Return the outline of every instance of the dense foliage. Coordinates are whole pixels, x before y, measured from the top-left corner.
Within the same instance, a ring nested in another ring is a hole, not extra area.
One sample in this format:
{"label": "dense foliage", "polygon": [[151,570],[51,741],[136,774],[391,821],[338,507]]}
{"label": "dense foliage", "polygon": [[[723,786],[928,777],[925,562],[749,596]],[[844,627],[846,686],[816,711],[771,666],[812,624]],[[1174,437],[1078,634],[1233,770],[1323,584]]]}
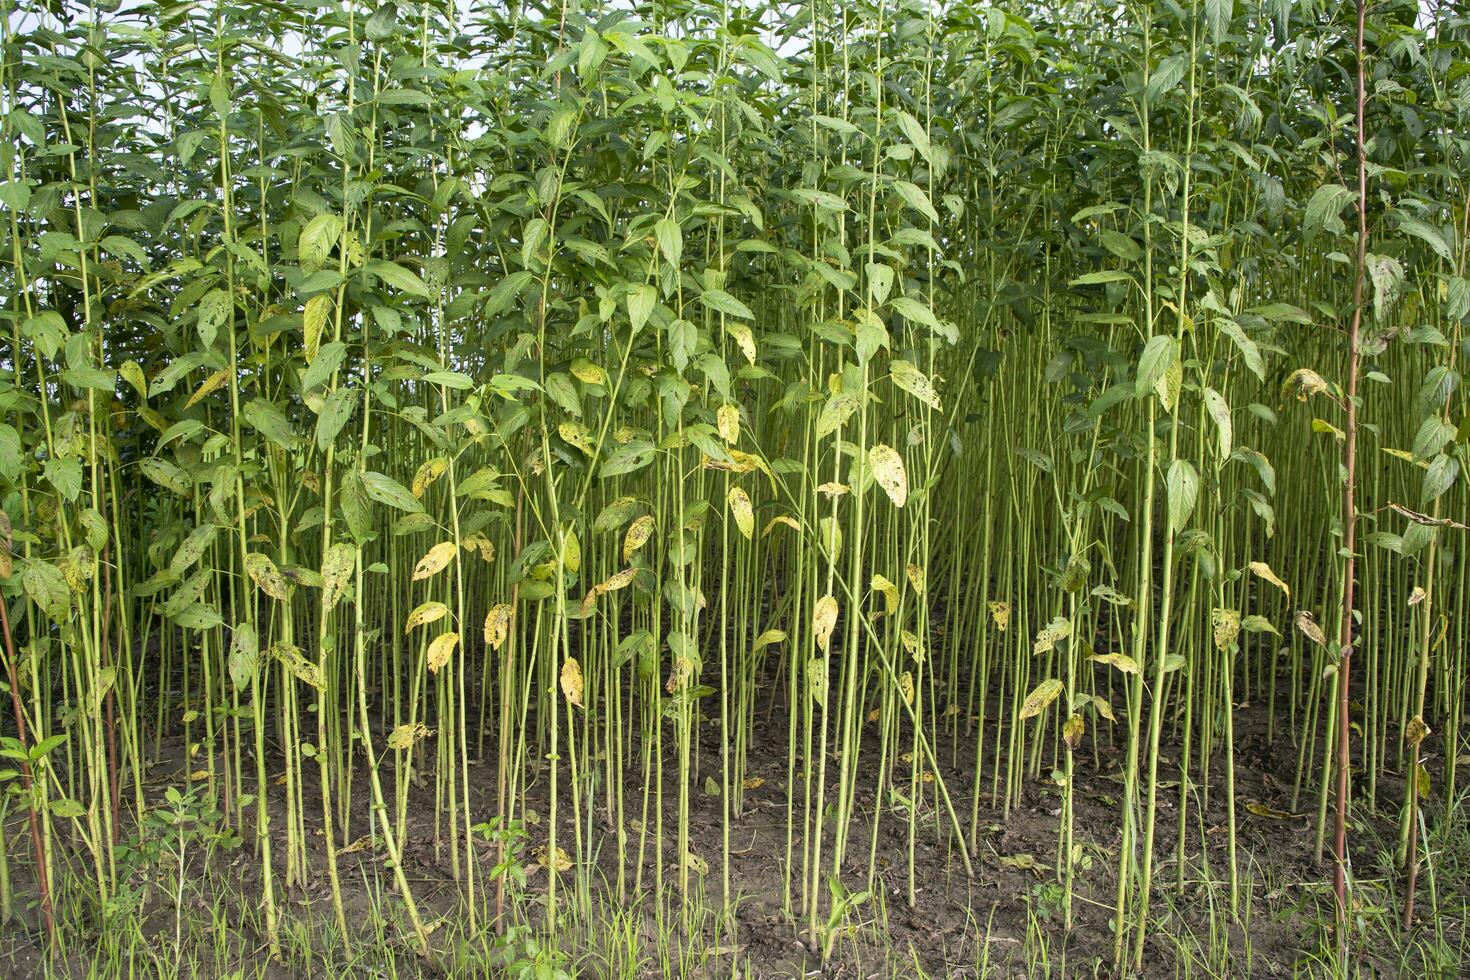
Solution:
{"label": "dense foliage", "polygon": [[[185,866],[183,822],[239,841],[258,882],[261,935],[275,949],[298,894],[321,883],[344,944],[352,930],[340,864],[362,850],[411,942],[427,952],[437,940],[402,851],[425,833],[456,883],[453,917],[472,935],[522,919],[550,940],[603,899],[733,915],[732,835],[761,791],[785,826],[783,910],[824,957],[878,878],[880,825],[904,826],[908,853],[889,855],[914,905],[917,840],[942,841],[960,872],[987,875],[984,823],[1010,814],[1037,778],[1057,789],[1056,876],[1068,925],[1086,897],[1115,928],[1114,962],[1140,965],[1160,894],[1203,875],[1242,916],[1233,724],[1243,702],[1267,703],[1271,743],[1294,757],[1290,797],[1331,881],[1334,799],[1400,824],[1395,916],[1410,924],[1424,807],[1449,812],[1462,784],[1470,587],[1465,480],[1470,421],[1460,383],[1470,305],[1470,27],[1456,4],[1372,3],[1359,46],[1356,7],[1317,0],[1067,3],[581,4],[34,2],[7,5],[0,79],[0,487],[4,511],[5,689],[0,907],[81,908],[92,923],[146,906],[153,879],[134,874],[151,840]],[[1116,822],[1074,822],[1075,772],[1117,773]],[[747,772],[762,736],[787,764],[779,790]],[[719,798],[720,836],[692,835],[689,814],[701,797]],[[533,908],[517,903],[530,861],[549,895]],[[1229,805],[1223,829],[1198,820],[1213,792]],[[1229,838],[1224,867],[1200,857],[1219,831]]]}

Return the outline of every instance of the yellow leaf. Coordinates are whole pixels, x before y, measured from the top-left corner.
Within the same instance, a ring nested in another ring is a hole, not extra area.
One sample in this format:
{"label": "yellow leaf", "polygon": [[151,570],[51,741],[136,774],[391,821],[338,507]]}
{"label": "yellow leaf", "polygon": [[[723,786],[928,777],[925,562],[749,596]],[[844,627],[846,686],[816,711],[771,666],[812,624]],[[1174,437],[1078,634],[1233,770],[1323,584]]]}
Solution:
{"label": "yellow leaf", "polygon": [[316,359],[324,329],[333,304],[331,293],[321,292],[306,301],[303,314],[303,327],[305,358],[308,363]]}
{"label": "yellow leaf", "polygon": [[739,440],[740,426],[740,412],[737,406],[730,404],[723,404],[716,412],[717,427],[720,434],[727,444],[733,445]]}
{"label": "yellow leaf", "polygon": [[401,751],[409,749],[419,740],[428,736],[432,733],[424,724],[405,724],[397,726],[390,734],[387,743],[390,749]]}
{"label": "yellow leaf", "polygon": [[559,846],[555,850],[554,862],[549,860],[551,853],[546,845],[539,845],[532,849],[532,856],[536,863],[543,867],[550,866],[554,872],[565,872],[571,870],[573,863],[566,851]]}
{"label": "yellow leaf", "polygon": [[756,640],[752,648],[752,653],[758,652],[768,646],[786,641],[787,635],[783,630],[777,629],[770,629],[763,632]]}
{"label": "yellow leaf", "polygon": [[726,329],[734,338],[742,353],[750,364],[754,365],[756,358],[756,346],[752,331],[747,325],[733,320],[726,320]]}
{"label": "yellow leaf", "polygon": [[1072,632],[1071,622],[1063,617],[1058,617],[1049,623],[1039,631],[1033,646],[1033,655],[1048,652],[1055,648],[1056,643],[1070,636]]}
{"label": "yellow leaf", "polygon": [[878,444],[870,448],[868,455],[869,464],[877,481],[896,507],[903,507],[908,497],[908,485],[905,467],[901,455],[893,448],[884,444]]}
{"label": "yellow leaf", "polygon": [[1326,637],[1311,612],[1307,610],[1299,610],[1295,617],[1295,626],[1314,643],[1320,646],[1326,646]]}
{"label": "yellow leaf", "polygon": [[584,423],[573,421],[566,421],[558,424],[558,432],[562,439],[574,446],[588,456],[592,456],[595,451],[591,432]]}
{"label": "yellow leaf", "polygon": [[185,404],[186,409],[191,407],[214,391],[220,388],[230,377],[231,369],[221,369],[212,373],[191,396]]}
{"label": "yellow leaf", "polygon": [[603,385],[606,381],[606,374],[604,369],[585,358],[581,357],[574,360],[570,368],[571,374],[583,383],[591,385]]}
{"label": "yellow leaf", "polygon": [[147,400],[147,381],[140,366],[135,360],[127,360],[119,368],[119,375],[132,386],[141,399]]}
{"label": "yellow leaf", "polygon": [[1261,578],[1282,590],[1289,599],[1290,591],[1288,585],[1277,576],[1267,563],[1257,561],[1249,562],[1249,569]]}
{"label": "yellow leaf", "polygon": [[336,543],[327,548],[323,558],[321,573],[323,580],[323,607],[327,610],[333,609],[348,587],[355,565],[356,556],[353,546],[343,543]]}
{"label": "yellow leaf", "polygon": [[448,661],[459,641],[459,634],[455,632],[445,632],[436,637],[429,646],[426,656],[428,669],[432,672],[436,672],[444,666]]}
{"label": "yellow leaf", "polygon": [[444,457],[436,457],[425,461],[418,469],[412,483],[411,490],[414,498],[421,498],[426,491],[448,468],[449,460]]}
{"label": "yellow leaf", "polygon": [[838,482],[833,482],[829,481],[820,485],[816,488],[818,492],[830,497],[840,496],[850,492],[850,488],[846,485]]}
{"label": "yellow leaf", "polygon": [[743,788],[748,790],[753,789],[757,789],[764,785],[765,781],[763,777],[749,777],[743,780]]}
{"label": "yellow leaf", "polygon": [[416,563],[412,577],[412,581],[419,581],[431,577],[444,569],[457,553],[458,548],[455,543],[446,541],[435,545]]}
{"label": "yellow leaf", "polygon": [[583,677],[580,666],[576,658],[569,657],[563,663],[560,673],[560,684],[562,692],[569,703],[578,707],[583,707]]}
{"label": "yellow leaf", "polygon": [[493,543],[483,533],[474,533],[465,537],[461,543],[461,548],[477,551],[484,562],[493,562],[495,557],[495,551]]}
{"label": "yellow leaf", "polygon": [[915,692],[913,678],[911,671],[906,671],[899,677],[899,690],[906,704],[912,704]]}
{"label": "yellow leaf", "polygon": [[1085,721],[1079,713],[1073,713],[1064,724],[1062,730],[1062,737],[1064,742],[1069,749],[1075,749],[1080,743],[1085,731]]}
{"label": "yellow leaf", "polygon": [[906,565],[906,574],[911,585],[916,593],[921,596],[925,595],[926,583],[926,574],[924,568],[912,563]]}
{"label": "yellow leaf", "polygon": [[897,611],[900,598],[899,588],[884,575],[875,573],[871,578],[870,587],[884,596],[885,604],[884,614],[891,615]]}
{"label": "yellow leaf", "polygon": [[836,623],[839,609],[837,599],[829,594],[820,598],[815,604],[812,617],[812,626],[816,644],[825,652],[828,650],[830,639]]}
{"label": "yellow leaf", "polygon": [[924,654],[922,645],[918,636],[909,630],[900,630],[900,636],[901,642],[906,652],[917,662],[922,662]]}
{"label": "yellow leaf", "polygon": [[727,494],[727,502],[740,532],[748,541],[753,536],[754,518],[751,501],[745,491],[739,487],[731,487]]}
{"label": "yellow leaf", "polygon": [[596,586],[598,593],[604,593],[621,590],[631,584],[638,574],[638,568],[627,568],[615,574]]}
{"label": "yellow leaf", "polygon": [[1011,612],[1010,603],[1003,601],[993,601],[988,602],[988,608],[995,625],[1000,632],[1005,632],[1008,628]]}
{"label": "yellow leaf", "polygon": [[1134,674],[1139,673],[1139,666],[1133,658],[1125,654],[1119,653],[1110,653],[1091,656],[1089,660],[1109,665],[1125,673]]}
{"label": "yellow leaf", "polygon": [[1018,717],[1023,720],[1037,716],[1059,696],[1063,689],[1062,683],[1055,679],[1047,679],[1038,684],[1025,699],[1022,706]]}
{"label": "yellow leaf", "polygon": [[569,525],[563,534],[561,556],[563,566],[568,571],[574,573],[580,571],[581,561],[581,552],[579,540],[574,530]]}
{"label": "yellow leaf", "polygon": [[1244,806],[1249,812],[1258,816],[1274,819],[1289,819],[1297,815],[1284,811],[1275,809],[1257,801],[1247,801]]}
{"label": "yellow leaf", "polygon": [[429,601],[421,604],[413,609],[409,615],[404,629],[405,635],[417,627],[437,621],[448,613],[448,607],[443,602],[435,601]]}
{"label": "yellow leaf", "polygon": [[704,876],[709,874],[709,867],[706,860],[693,852],[686,852],[683,856],[683,864],[697,875]]}
{"label": "yellow leaf", "polygon": [[654,518],[649,515],[643,515],[633,521],[625,535],[622,550],[622,555],[624,562],[628,562],[648,541],[654,532],[655,526]]}
{"label": "yellow leaf", "polygon": [[251,553],[246,555],[244,562],[245,568],[250,577],[261,590],[271,597],[283,601],[289,598],[290,591],[289,584],[270,557],[260,553]]}
{"label": "yellow leaf", "polygon": [[484,638],[487,645],[494,650],[499,650],[507,636],[513,608],[508,604],[502,603],[494,606],[488,612],[484,625]]}
{"label": "yellow leaf", "polygon": [[767,536],[778,526],[787,526],[800,533],[801,529],[800,525],[795,519],[788,515],[780,515],[771,519],[764,528],[762,532],[762,538]]}

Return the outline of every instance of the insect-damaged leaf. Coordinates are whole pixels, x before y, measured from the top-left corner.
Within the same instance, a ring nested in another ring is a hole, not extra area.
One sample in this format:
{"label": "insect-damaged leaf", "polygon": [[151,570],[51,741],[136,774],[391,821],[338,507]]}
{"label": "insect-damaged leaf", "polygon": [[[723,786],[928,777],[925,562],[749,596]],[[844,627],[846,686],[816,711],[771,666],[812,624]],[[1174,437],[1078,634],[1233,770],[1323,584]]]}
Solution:
{"label": "insect-damaged leaf", "polygon": [[414,568],[412,576],[412,581],[418,581],[429,578],[446,568],[458,552],[458,545],[450,540],[435,545],[419,559]]}
{"label": "insect-damaged leaf", "polygon": [[1026,697],[1021,707],[1018,718],[1023,720],[1038,716],[1047,707],[1064,691],[1061,681],[1054,679],[1047,679],[1038,684]]}
{"label": "insect-damaged leaf", "polygon": [[559,678],[561,690],[568,703],[578,707],[583,707],[583,677],[579,662],[576,658],[568,657],[562,664]]}
{"label": "insect-damaged leaf", "polygon": [[502,603],[492,606],[487,615],[484,624],[484,641],[493,650],[499,650],[507,637],[513,612],[512,608],[509,604]]}
{"label": "insect-damaged leaf", "polygon": [[445,603],[435,600],[422,603],[413,609],[406,620],[404,631],[405,635],[420,626],[434,622],[448,614],[448,607]]}
{"label": "insect-damaged leaf", "polygon": [[430,644],[426,653],[426,663],[430,673],[437,673],[449,660],[459,642],[459,633],[451,631],[447,631],[437,636]]}
{"label": "insect-damaged leaf", "polygon": [[814,640],[817,646],[825,652],[828,650],[831,636],[835,627],[839,610],[838,602],[834,596],[828,594],[818,599],[814,607],[812,617],[812,625]]}
{"label": "insect-damaged leaf", "polygon": [[878,444],[871,447],[868,454],[868,461],[874,477],[896,507],[903,507],[907,499],[908,493],[907,475],[902,456],[891,447],[883,444]]}
{"label": "insect-damaged leaf", "polygon": [[727,494],[727,502],[738,529],[742,536],[748,540],[752,538],[754,527],[754,516],[751,502],[745,491],[739,487],[731,487]]}

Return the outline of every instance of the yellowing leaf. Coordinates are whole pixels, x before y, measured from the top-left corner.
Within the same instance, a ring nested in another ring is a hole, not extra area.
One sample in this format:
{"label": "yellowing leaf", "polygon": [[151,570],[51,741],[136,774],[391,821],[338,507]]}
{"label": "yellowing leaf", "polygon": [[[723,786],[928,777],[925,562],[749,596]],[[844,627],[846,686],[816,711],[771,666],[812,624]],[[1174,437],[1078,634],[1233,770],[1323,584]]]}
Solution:
{"label": "yellowing leaf", "polygon": [[1258,801],[1248,801],[1244,804],[1246,810],[1255,815],[1272,819],[1289,819],[1297,815],[1288,812],[1272,808]]}
{"label": "yellowing leaf", "polygon": [[819,704],[825,704],[828,677],[826,661],[819,657],[810,658],[806,667],[806,678],[812,698]]}
{"label": "yellowing leaf", "polygon": [[929,378],[910,362],[900,359],[894,359],[890,365],[891,378],[896,385],[936,411],[941,408],[938,396]]}
{"label": "yellowing leaf", "polygon": [[748,541],[752,538],[754,526],[754,516],[751,502],[745,491],[739,487],[731,487],[727,494],[727,502],[740,532]]}
{"label": "yellowing leaf", "polygon": [[574,573],[579,571],[581,566],[581,552],[579,540],[574,530],[569,526],[562,535],[561,561],[566,570]]}
{"label": "yellowing leaf", "polygon": [[725,404],[720,406],[716,413],[717,428],[722,439],[728,444],[733,445],[738,442],[740,431],[740,412],[737,406],[730,404]]}
{"label": "yellowing leaf", "polygon": [[493,562],[495,557],[495,551],[493,543],[482,533],[473,533],[463,538],[461,545],[463,549],[477,551],[484,562]]}
{"label": "yellowing leaf", "polygon": [[761,634],[755,641],[752,648],[752,653],[758,652],[768,646],[786,641],[787,635],[783,630],[777,629],[768,629]]}
{"label": "yellowing leaf", "polygon": [[411,492],[415,498],[421,498],[429,487],[448,469],[449,459],[442,457],[436,457],[425,461],[418,469],[412,483]]}
{"label": "yellowing leaf", "polygon": [[258,588],[271,597],[283,601],[288,600],[290,593],[290,585],[269,556],[259,553],[251,553],[246,555],[244,562],[245,569]]}
{"label": "yellowing leaf", "polygon": [[816,488],[818,492],[830,497],[837,497],[849,493],[850,489],[847,485],[837,482],[829,482],[820,485]]}
{"label": "yellowing leaf", "polygon": [[820,598],[815,604],[812,617],[812,626],[815,642],[824,652],[828,650],[830,639],[836,623],[839,610],[838,603],[835,597],[829,594]]}
{"label": "yellowing leaf", "polygon": [[883,444],[878,444],[870,448],[868,455],[869,464],[877,481],[896,507],[903,507],[908,497],[908,485],[905,467],[901,455],[891,447]]}
{"label": "yellowing leaf", "polygon": [[136,391],[140,398],[147,400],[147,381],[139,364],[134,360],[127,360],[118,368],[120,376]]}
{"label": "yellowing leaf", "polygon": [[398,725],[390,734],[386,744],[390,749],[401,751],[411,748],[417,741],[430,735],[430,731],[423,723]]}
{"label": "yellowing leaf", "polygon": [[1250,570],[1258,576],[1281,590],[1289,599],[1290,591],[1288,585],[1277,576],[1266,562],[1252,561],[1249,565]]}
{"label": "yellowing leaf", "polygon": [[912,563],[906,565],[905,572],[911,586],[920,597],[924,596],[926,588],[926,574],[924,568]]}
{"label": "yellowing leaf", "polygon": [[323,608],[330,611],[345,593],[355,567],[355,551],[352,546],[344,543],[337,543],[328,547],[323,558],[321,572],[323,580]]}
{"label": "yellowing leaf", "polygon": [[606,373],[602,368],[585,358],[580,357],[574,360],[570,368],[571,374],[583,383],[591,385],[603,385],[606,381]]}
{"label": "yellowing leaf", "polygon": [[757,351],[753,333],[747,325],[733,320],[727,320],[725,324],[727,332],[734,338],[742,353],[749,363],[753,365],[756,359]]}
{"label": "yellowing leaf", "polygon": [[1139,666],[1133,658],[1123,653],[1108,653],[1088,657],[1089,661],[1101,663],[1111,666],[1127,674],[1138,674]]}
{"label": "yellowing leaf", "polygon": [[1049,623],[1039,631],[1033,646],[1033,654],[1045,653],[1054,649],[1056,643],[1070,636],[1072,632],[1072,627],[1070,621],[1064,617],[1058,617]]}
{"label": "yellowing leaf", "polygon": [[595,447],[592,438],[592,433],[586,425],[578,421],[564,421],[558,425],[558,433],[562,439],[574,446],[590,457],[594,455]]}
{"label": "yellowing leaf", "polygon": [[623,561],[628,562],[647,542],[653,534],[655,527],[655,522],[653,517],[649,515],[643,515],[634,520],[625,535],[622,550]]}
{"label": "yellowing leaf", "polygon": [[563,695],[569,703],[578,707],[583,707],[583,677],[579,663],[576,658],[569,657],[563,663],[560,672],[560,685]]}
{"label": "yellowing leaf", "polygon": [[883,595],[885,602],[884,614],[891,615],[897,611],[900,597],[899,589],[894,583],[881,574],[876,573],[871,577],[870,588]]}
{"label": "yellowing leaf", "polygon": [[764,785],[764,777],[748,777],[743,780],[743,788],[748,790],[757,789]]}
{"label": "yellowing leaf", "polygon": [[430,672],[436,672],[444,666],[448,661],[459,641],[459,634],[455,632],[445,632],[436,637],[431,643],[426,654],[427,665]]}
{"label": "yellowing leaf", "polygon": [[186,409],[192,406],[222,386],[228,379],[231,373],[231,369],[221,369],[212,373],[191,396],[185,404]]}
{"label": "yellowing leaf", "polygon": [[1062,683],[1055,679],[1047,679],[1038,684],[1026,697],[1021,707],[1018,717],[1023,720],[1037,716],[1059,696],[1063,689]]}
{"label": "yellowing leaf", "polygon": [[502,603],[494,606],[490,609],[484,623],[484,638],[487,645],[493,650],[499,650],[507,636],[513,608],[508,604]]}
{"label": "yellowing leaf", "polygon": [[1011,612],[1009,602],[993,600],[988,602],[988,607],[993,621],[999,632],[1005,632],[1008,628]]}
{"label": "yellowing leaf", "polygon": [[333,305],[333,300],[329,293],[323,292],[315,295],[306,301],[303,313],[303,341],[307,364],[316,359],[325,326]]}
{"label": "yellowing leaf", "polygon": [[764,528],[762,532],[762,538],[766,537],[778,526],[787,526],[800,533],[801,529],[800,525],[795,519],[788,515],[778,515],[770,520]]}
{"label": "yellowing leaf", "polygon": [[554,858],[546,845],[538,845],[532,849],[532,857],[539,866],[552,868],[551,870],[559,873],[571,870],[573,866],[572,860],[565,850],[559,846],[555,849]]}
{"label": "yellowing leaf", "polygon": [[1299,610],[1295,617],[1295,626],[1314,643],[1320,646],[1326,646],[1326,637],[1311,612],[1307,610]]}
{"label": "yellowing leaf", "polygon": [[596,586],[596,590],[600,593],[605,593],[623,589],[632,583],[638,572],[638,568],[627,568],[615,574]]}
{"label": "yellowing leaf", "polygon": [[405,635],[417,627],[432,623],[445,616],[449,610],[445,603],[438,601],[427,601],[414,608],[409,614],[404,631]]}
{"label": "yellowing leaf", "polygon": [[899,687],[900,693],[906,704],[912,705],[915,693],[913,677],[911,671],[905,671],[899,678]]}
{"label": "yellowing leaf", "polygon": [[431,577],[444,569],[458,552],[458,546],[453,542],[446,541],[435,545],[416,563],[412,577],[412,581],[419,581]]}

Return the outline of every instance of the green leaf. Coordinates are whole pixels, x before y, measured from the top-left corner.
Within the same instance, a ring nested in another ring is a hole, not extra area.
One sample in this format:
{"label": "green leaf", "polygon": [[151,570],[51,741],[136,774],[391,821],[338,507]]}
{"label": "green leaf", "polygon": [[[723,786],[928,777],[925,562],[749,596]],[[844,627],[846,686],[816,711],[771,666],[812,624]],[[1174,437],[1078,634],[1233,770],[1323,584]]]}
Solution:
{"label": "green leaf", "polygon": [[1176,533],[1186,525],[1193,513],[1198,499],[1199,489],[1199,477],[1191,463],[1182,459],[1176,459],[1171,463],[1167,476],[1167,488],[1169,523],[1170,530]]}
{"label": "green leaf", "polygon": [[58,567],[48,561],[27,560],[20,575],[25,594],[49,617],[58,622],[64,621],[69,614],[70,592],[65,577]]}
{"label": "green leaf", "polygon": [[371,471],[363,471],[360,476],[365,492],[373,500],[397,509],[412,513],[422,512],[423,506],[406,487],[381,472]]}
{"label": "green leaf", "polygon": [[683,244],[682,233],[679,223],[673,219],[665,217],[655,223],[655,235],[659,248],[667,262],[674,267],[678,267],[681,261]]}
{"label": "green leaf", "polygon": [[44,464],[44,477],[68,502],[74,502],[80,493],[83,479],[83,468],[80,457],[49,457]]}
{"label": "green leaf", "polygon": [[433,294],[431,290],[416,273],[392,261],[376,259],[367,262],[364,267],[367,272],[379,278],[400,291],[425,299],[431,298]]}
{"label": "green leaf", "polygon": [[290,450],[295,448],[299,439],[290,422],[280,408],[273,403],[262,398],[255,398],[244,407],[241,415],[249,425],[272,442],[284,449]]}
{"label": "green leaf", "polygon": [[721,289],[705,289],[701,295],[701,300],[705,305],[718,312],[747,319],[754,319],[754,313],[742,302]]}

